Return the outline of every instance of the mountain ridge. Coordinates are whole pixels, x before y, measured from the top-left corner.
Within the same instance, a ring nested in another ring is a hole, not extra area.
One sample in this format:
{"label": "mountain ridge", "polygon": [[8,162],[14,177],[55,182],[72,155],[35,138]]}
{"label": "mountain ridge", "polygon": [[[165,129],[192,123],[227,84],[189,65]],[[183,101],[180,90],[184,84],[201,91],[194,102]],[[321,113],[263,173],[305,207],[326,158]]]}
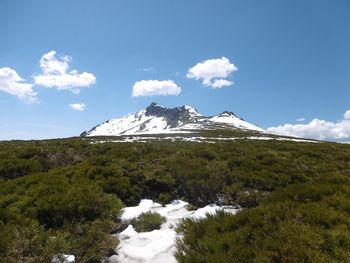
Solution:
{"label": "mountain ridge", "polygon": [[224,129],[245,130],[261,132],[265,132],[262,128],[250,123],[239,117],[231,111],[226,111],[214,116],[205,116],[200,114],[197,109],[191,106],[185,106],[170,108],[163,107],[153,101],[147,108],[133,114],[120,118],[107,120],[107,121],[97,125],[91,129],[83,132],[80,136],[110,136],[133,135],[156,134],[167,134],[190,133],[202,130]]}

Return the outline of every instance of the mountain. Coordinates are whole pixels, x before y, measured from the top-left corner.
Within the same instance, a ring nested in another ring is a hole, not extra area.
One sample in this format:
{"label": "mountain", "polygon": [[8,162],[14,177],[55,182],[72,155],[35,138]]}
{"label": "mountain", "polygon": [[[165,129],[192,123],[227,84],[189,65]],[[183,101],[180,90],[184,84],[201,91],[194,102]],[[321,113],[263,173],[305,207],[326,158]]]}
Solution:
{"label": "mountain", "polygon": [[117,119],[112,119],[105,122],[94,127],[90,130],[82,132],[81,136],[110,136],[133,135],[156,134],[192,133],[199,130],[228,129],[235,129],[256,131],[261,132],[265,131],[261,128],[252,124],[235,115],[233,112],[225,111],[218,115],[214,116],[203,116],[194,108],[190,106],[186,106],[171,108],[162,107],[156,103],[152,102],[145,110],[142,110],[134,114]]}

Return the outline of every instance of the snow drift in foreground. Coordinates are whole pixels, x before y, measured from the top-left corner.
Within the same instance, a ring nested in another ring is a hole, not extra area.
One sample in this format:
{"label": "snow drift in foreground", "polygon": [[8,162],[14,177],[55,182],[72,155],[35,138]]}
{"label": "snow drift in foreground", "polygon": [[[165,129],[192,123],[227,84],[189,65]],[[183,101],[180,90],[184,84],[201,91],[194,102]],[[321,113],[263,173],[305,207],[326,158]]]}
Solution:
{"label": "snow drift in foreground", "polygon": [[120,241],[117,250],[118,255],[115,255],[110,258],[110,262],[139,263],[174,263],[177,261],[173,255],[175,249],[175,243],[177,236],[175,229],[182,219],[186,218],[190,218],[194,220],[200,220],[205,218],[209,214],[214,214],[222,210],[229,213],[234,214],[239,210],[237,208],[230,206],[226,206],[208,205],[191,212],[187,210],[188,203],[177,199],[170,204],[164,206],[147,199],[143,199],[138,206],[124,208],[121,217],[122,220],[129,220],[137,217],[143,213],[148,212],[155,212],[166,218],[166,222],[162,224],[160,229],[149,232],[137,233],[131,224],[122,232],[117,235]]}
{"label": "snow drift in foreground", "polygon": [[75,260],[75,256],[73,255],[59,254],[61,255],[55,255],[52,260],[51,263],[73,263],[77,262]]}

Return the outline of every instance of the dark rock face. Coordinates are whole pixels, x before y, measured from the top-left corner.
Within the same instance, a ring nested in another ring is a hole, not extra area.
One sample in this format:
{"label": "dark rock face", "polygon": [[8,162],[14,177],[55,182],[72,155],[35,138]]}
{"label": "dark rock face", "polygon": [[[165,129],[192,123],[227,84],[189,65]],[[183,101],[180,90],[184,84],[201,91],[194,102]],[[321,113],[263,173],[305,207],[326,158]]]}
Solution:
{"label": "dark rock face", "polygon": [[171,109],[167,108],[164,108],[153,102],[146,108],[146,112],[145,115],[148,116],[152,116],[161,117],[165,118],[168,124],[167,128],[172,128],[177,127],[180,123],[185,124],[190,122],[191,118],[192,118],[190,113],[186,108],[185,106],[172,108]]}

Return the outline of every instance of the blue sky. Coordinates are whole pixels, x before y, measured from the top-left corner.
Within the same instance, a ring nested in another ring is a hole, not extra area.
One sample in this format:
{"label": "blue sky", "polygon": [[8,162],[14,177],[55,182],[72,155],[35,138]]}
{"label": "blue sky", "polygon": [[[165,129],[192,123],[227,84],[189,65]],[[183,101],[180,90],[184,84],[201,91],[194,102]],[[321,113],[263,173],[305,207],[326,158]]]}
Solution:
{"label": "blue sky", "polygon": [[[201,0],[97,1],[77,0],[41,1],[0,0],[0,69],[9,68],[26,81],[21,83],[30,84],[38,102],[29,103],[0,86],[0,139],[11,139],[48,138],[73,136],[105,120],[122,116],[142,109],[153,101],[168,107],[186,105],[195,106],[202,114],[213,115],[229,109],[250,122],[265,128],[289,123],[293,125],[302,117],[306,126],[315,118],[328,121],[336,125],[344,119],[343,115],[350,107],[350,1],[346,0],[265,0],[247,0],[205,1]],[[85,71],[96,79],[87,79],[86,86],[80,88],[79,94],[70,87],[49,87],[47,83],[35,78],[45,73],[39,59],[52,50],[56,51],[55,58],[62,62],[66,56],[69,67],[66,73],[80,76]],[[203,84],[203,79],[188,78],[188,70],[201,62],[225,57],[239,70],[230,72],[224,79],[235,84],[217,89]],[[178,95],[132,96],[133,85],[142,80],[171,80],[182,90]],[[85,111],[74,110],[69,104],[85,103]]]}

